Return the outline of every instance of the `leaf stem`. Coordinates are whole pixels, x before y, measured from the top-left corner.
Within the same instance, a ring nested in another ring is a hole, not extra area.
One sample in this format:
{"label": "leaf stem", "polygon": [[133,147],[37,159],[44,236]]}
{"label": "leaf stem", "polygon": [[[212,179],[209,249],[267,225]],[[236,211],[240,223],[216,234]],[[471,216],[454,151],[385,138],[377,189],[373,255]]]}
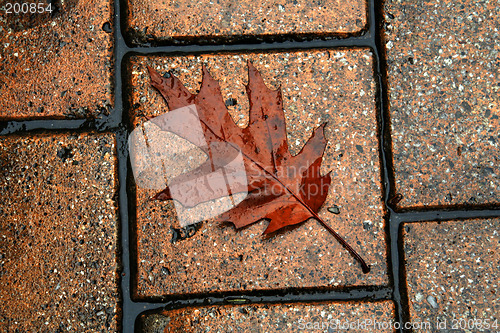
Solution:
{"label": "leaf stem", "polygon": [[362,270],[365,274],[369,273],[370,269],[364,260],[348,243],[315,212],[298,196],[284,184],[273,174],[265,169],[261,165],[245,154],[241,152],[247,158],[272,177],[298,201],[310,212],[315,219],[327,229],[346,250],[361,264]]}
{"label": "leaf stem", "polygon": [[324,221],[315,214],[315,218],[332,234],[343,247],[347,249],[350,253],[360,264],[362,268],[362,272],[366,274],[370,272],[370,268],[366,263],[362,257],[346,242],[343,238]]}
{"label": "leaf stem", "polygon": [[[367,274],[370,270],[370,268],[359,254],[332,228],[315,212],[297,195],[290,189],[276,176],[272,173],[267,170],[256,161],[252,158],[239,149],[240,148],[235,147],[235,149],[238,149],[244,157],[253,162],[258,167],[273,178],[276,181],[285,189],[299,202],[310,212],[312,216],[326,228],[336,239],[360,264],[362,268],[363,273]],[[201,119],[199,119],[202,124],[216,137],[220,140],[227,141],[220,137]]]}

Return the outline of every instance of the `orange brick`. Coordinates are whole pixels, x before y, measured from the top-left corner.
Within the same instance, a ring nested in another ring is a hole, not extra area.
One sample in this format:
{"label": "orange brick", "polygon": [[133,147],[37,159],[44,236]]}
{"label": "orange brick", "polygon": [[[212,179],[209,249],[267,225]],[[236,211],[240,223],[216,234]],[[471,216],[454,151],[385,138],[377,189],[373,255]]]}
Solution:
{"label": "orange brick", "polygon": [[118,220],[116,205],[113,199],[118,186],[115,177],[115,141],[113,136],[108,134],[87,134],[73,135],[58,134],[52,135],[9,136],[0,138],[0,199],[0,304],[0,332],[35,331],[43,332],[74,331],[110,332],[118,329],[119,299],[117,265],[117,236]]}
{"label": "orange brick", "polygon": [[394,332],[390,325],[394,322],[394,305],[389,301],[383,302],[348,302],[342,303],[338,302],[267,304],[244,305],[236,306],[229,305],[204,307],[194,307],[176,310],[166,311],[156,314],[148,314],[141,317],[141,328],[144,333],[163,332],[226,332],[230,331],[239,332],[302,332],[307,331],[330,332],[343,330],[361,332]]}
{"label": "orange brick", "polygon": [[[108,0],[91,1],[85,0],[80,1],[71,0],[52,2],[53,13],[29,14],[7,14],[3,9],[0,13],[0,76],[0,119],[64,118],[68,117],[75,118],[93,117],[106,113],[113,105],[112,87],[113,49],[112,34],[109,26],[112,21],[112,3]],[[41,1],[22,1],[26,3],[41,3]]]}
{"label": "orange brick", "polygon": [[280,39],[285,35],[292,35],[296,37],[313,35],[320,36],[344,35],[361,33],[367,23],[367,9],[365,1],[357,0],[346,2],[329,0],[318,3],[303,0],[259,1],[211,1],[207,0],[197,1],[181,1],[153,2],[141,0],[128,0],[128,7],[126,32],[132,42],[138,44],[151,43],[176,43],[196,40],[205,42],[217,40],[232,41],[248,38],[260,40],[275,35],[280,35]]}
{"label": "orange brick", "polygon": [[[167,107],[160,94],[151,87],[146,65],[152,66],[162,73],[170,70],[181,79],[193,94],[200,87],[202,62],[207,64],[209,72],[220,82],[224,101],[231,97],[237,104],[228,107],[230,113],[240,126],[247,124],[248,102],[243,85],[247,80],[247,58],[252,61],[270,87],[282,87],[289,146],[293,154],[297,153],[318,125],[327,121],[326,136],[329,142],[323,161],[323,171],[332,170],[332,187],[320,215],[352,245],[373,266],[370,274],[363,274],[360,267],[329,233],[314,220],[310,220],[299,227],[268,240],[262,240],[261,235],[268,222],[262,221],[240,231],[235,230],[232,225],[218,225],[206,220],[193,237],[172,244],[173,231],[170,227],[177,227],[172,202],[148,201],[155,191],[137,188],[137,277],[135,294],[137,298],[157,297],[180,294],[310,287],[336,288],[342,286],[387,285],[386,251],[380,177],[375,103],[374,99],[375,87],[372,70],[373,60],[370,50],[359,49],[354,50],[318,50],[284,53],[261,53],[187,56],[182,57],[134,56],[129,61],[128,70],[130,74],[130,114],[134,127],[144,120],[143,115],[155,116],[167,111]],[[328,212],[326,208],[339,205],[341,213],[337,215]]]}
{"label": "orange brick", "polygon": [[[405,224],[403,229],[405,264],[410,311],[410,322],[429,322],[433,329],[417,329],[413,331],[420,332],[438,331],[445,328],[451,331],[496,332],[500,324],[498,316],[500,312],[499,290],[498,252],[500,219],[476,220]],[[487,322],[492,324],[497,320],[497,327],[479,327]]]}

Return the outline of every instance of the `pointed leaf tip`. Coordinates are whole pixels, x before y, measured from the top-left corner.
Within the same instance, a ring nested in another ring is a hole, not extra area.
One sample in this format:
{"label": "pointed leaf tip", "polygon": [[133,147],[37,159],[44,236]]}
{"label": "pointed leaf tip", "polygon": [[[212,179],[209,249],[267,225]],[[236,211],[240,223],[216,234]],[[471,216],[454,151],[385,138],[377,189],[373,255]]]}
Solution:
{"label": "pointed leaf tip", "polygon": [[206,64],[202,64],[202,81],[200,91],[203,90],[204,87],[215,86],[215,87],[219,87],[219,82],[216,80],[214,78],[210,73]]}
{"label": "pointed leaf tip", "polygon": [[166,188],[160,192],[154,195],[152,198],[154,200],[164,201],[172,199],[172,196],[170,192],[170,190],[168,187]]}
{"label": "pointed leaf tip", "polygon": [[253,64],[249,61],[248,62],[248,86],[252,85],[253,79],[256,78],[254,79],[260,78],[260,79],[263,83],[260,73]]}
{"label": "pointed leaf tip", "polygon": [[214,80],[214,79],[210,73],[206,64],[203,64],[202,67],[202,79],[209,78],[207,79],[213,80]]}
{"label": "pointed leaf tip", "polygon": [[277,89],[268,86],[265,82],[260,71],[248,60],[248,84],[244,86],[248,89],[250,87],[256,87],[259,85],[263,86],[258,90],[264,89],[268,93],[274,93],[276,98],[282,98],[281,83],[279,85]]}
{"label": "pointed leaf tip", "polygon": [[315,131],[316,132],[317,130],[322,137],[322,140],[324,140],[326,145],[326,139],[325,132],[327,124],[327,122],[323,122]]}
{"label": "pointed leaf tip", "polygon": [[151,81],[154,86],[161,84],[162,80],[162,78],[160,74],[154,69],[148,65],[147,67]]}

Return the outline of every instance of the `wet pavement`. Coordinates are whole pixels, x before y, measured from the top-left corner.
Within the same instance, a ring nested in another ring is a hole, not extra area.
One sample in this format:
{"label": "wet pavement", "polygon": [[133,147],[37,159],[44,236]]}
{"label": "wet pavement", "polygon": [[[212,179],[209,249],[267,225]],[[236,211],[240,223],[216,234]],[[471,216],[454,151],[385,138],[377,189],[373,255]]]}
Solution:
{"label": "wet pavement", "polygon": [[[143,332],[206,332],[207,330],[219,332],[249,332],[256,331],[260,332],[281,331],[291,332],[312,331],[328,327],[336,327],[340,330],[347,328],[361,318],[376,318],[381,322],[390,322],[394,315],[394,305],[389,301],[381,302],[331,302],[264,304],[250,305],[224,305],[176,310],[166,310],[156,313],[150,313],[143,315],[140,319],[140,327]],[[390,328],[379,327],[375,320],[372,324],[368,319],[365,324],[367,329],[375,328],[379,332],[393,332]]]}
{"label": "wet pavement", "polygon": [[[44,5],[29,13],[31,7],[1,5],[0,19],[0,248],[0,332],[84,332],[245,332],[318,331],[403,332],[500,331],[499,276],[500,177],[499,70],[499,4],[475,1],[396,1],[308,2],[299,0],[270,2],[189,1],[151,2],[131,0],[120,2],[51,1],[50,13]],[[242,128],[249,123],[247,60],[259,70],[268,89],[280,89],[290,152],[297,155],[317,127],[324,122],[327,144],[321,167],[323,175],[331,170],[332,184],[318,215],[335,230],[370,264],[371,271],[364,275],[358,262],[314,218],[265,238],[262,234],[269,222],[263,220],[237,231],[231,223],[216,223],[212,218],[184,229],[179,226],[172,201],[150,200],[157,190],[142,188],[135,183],[127,146],[128,134],[152,118],[170,111],[165,99],[151,85],[147,65],[166,77],[175,75],[192,95],[200,91],[203,64],[220,85],[221,98],[234,122]]]}

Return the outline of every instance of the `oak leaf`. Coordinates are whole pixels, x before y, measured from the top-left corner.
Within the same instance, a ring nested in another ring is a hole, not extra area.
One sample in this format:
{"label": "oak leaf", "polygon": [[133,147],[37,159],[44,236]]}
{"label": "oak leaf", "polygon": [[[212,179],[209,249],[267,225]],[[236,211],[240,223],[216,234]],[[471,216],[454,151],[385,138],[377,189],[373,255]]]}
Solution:
{"label": "oak leaf", "polygon": [[[241,155],[247,181],[232,186],[229,193],[246,192],[246,197],[234,207],[216,217],[216,221],[230,221],[239,229],[263,219],[270,220],[264,234],[275,232],[284,227],[297,224],[313,218],[319,221],[360,262],[365,273],[370,270],[360,256],[327,224],[317,214],[326,199],[331,182],[330,173],[322,176],[320,170],[323,155],[327,142],[324,135],[325,123],[318,127],[298,154],[292,157],[288,145],[281,89],[273,90],[267,88],[258,70],[248,61],[248,84],[246,88],[250,106],[248,127],[240,128],[232,119],[223,100],[219,84],[210,74],[204,65],[201,87],[198,94],[191,94],[178,78],[173,75],[162,76],[153,69],[148,67],[152,85],[159,91],[166,101],[170,110],[185,108],[194,105],[207,145],[201,148],[208,156],[207,161],[194,170],[180,175],[169,182],[169,186],[155,195],[153,199],[160,200],[174,199],[189,207],[215,198],[219,193],[204,185],[195,187],[193,180],[213,173],[222,162],[227,163],[237,154]],[[178,126],[169,126],[159,117],[155,124],[163,130],[172,132],[195,144],[185,129]],[[214,164],[216,154],[220,162]],[[175,183],[175,194],[170,190]]]}

